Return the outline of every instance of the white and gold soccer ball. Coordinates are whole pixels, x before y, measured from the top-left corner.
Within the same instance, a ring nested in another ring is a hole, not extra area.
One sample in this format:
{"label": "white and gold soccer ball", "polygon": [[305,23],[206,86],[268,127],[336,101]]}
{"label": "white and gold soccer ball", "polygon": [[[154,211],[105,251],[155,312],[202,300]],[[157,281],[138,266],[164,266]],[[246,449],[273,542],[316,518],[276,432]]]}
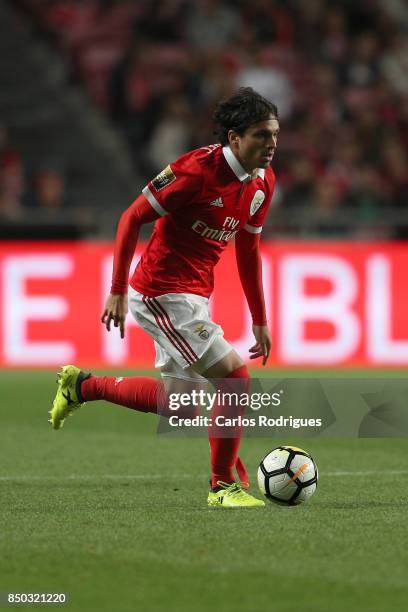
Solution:
{"label": "white and gold soccer ball", "polygon": [[303,449],[292,446],[279,446],[268,453],[261,462],[258,469],[258,483],[260,491],[271,501],[280,505],[291,506],[298,505],[309,500],[316,490],[318,478],[318,469],[312,457]]}

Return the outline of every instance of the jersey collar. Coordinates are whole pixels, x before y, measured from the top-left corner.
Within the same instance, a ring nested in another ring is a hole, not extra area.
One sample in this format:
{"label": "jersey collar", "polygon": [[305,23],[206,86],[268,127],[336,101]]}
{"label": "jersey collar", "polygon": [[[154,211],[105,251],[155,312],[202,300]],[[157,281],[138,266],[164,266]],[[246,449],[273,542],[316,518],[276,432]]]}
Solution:
{"label": "jersey collar", "polygon": [[[234,173],[241,182],[246,182],[252,179],[251,175],[248,174],[242,166],[234,154],[229,146],[224,146],[222,150],[225,158],[228,164]],[[257,171],[256,178],[261,177],[264,181],[265,175],[265,169],[258,168]]]}

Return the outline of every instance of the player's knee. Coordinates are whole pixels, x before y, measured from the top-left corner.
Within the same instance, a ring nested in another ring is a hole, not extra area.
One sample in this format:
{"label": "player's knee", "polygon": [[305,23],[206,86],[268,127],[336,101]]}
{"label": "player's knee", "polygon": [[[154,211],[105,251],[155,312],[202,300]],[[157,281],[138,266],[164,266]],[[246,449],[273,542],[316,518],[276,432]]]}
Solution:
{"label": "player's knee", "polygon": [[228,378],[247,379],[251,378],[247,367],[245,364],[241,364],[243,365],[237,367],[228,374],[227,375]]}
{"label": "player's knee", "polygon": [[249,372],[247,366],[244,364],[231,371],[226,377],[226,378],[236,389],[240,393],[248,393],[250,388],[250,377]]}
{"label": "player's knee", "polygon": [[202,374],[206,378],[212,379],[213,378],[225,378],[229,376],[238,369],[243,368],[242,373],[244,378],[249,376],[248,371],[241,358],[233,349],[218,361],[206,369]]}

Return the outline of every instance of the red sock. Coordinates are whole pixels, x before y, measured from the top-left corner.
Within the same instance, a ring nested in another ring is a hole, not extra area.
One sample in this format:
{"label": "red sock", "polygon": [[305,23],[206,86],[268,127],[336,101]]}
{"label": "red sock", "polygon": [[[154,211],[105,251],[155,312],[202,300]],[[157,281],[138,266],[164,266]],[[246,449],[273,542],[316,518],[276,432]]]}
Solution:
{"label": "red sock", "polygon": [[101,400],[101,399],[139,411],[157,413],[158,411],[158,403],[160,403],[160,412],[162,412],[163,401],[165,400],[165,395],[162,382],[158,379],[145,377],[106,377],[92,376],[82,382],[80,391],[84,401]]}
{"label": "red sock", "polygon": [[[243,463],[238,456],[238,452],[241,439],[242,427],[235,427],[226,433],[234,437],[219,437],[220,433],[213,427],[209,432],[209,438],[211,458],[212,475],[211,480],[211,486],[216,488],[218,480],[228,483],[234,482],[235,478],[233,470],[235,466],[244,487],[249,486],[249,480],[247,472]],[[246,366],[244,365],[230,373],[223,381],[214,381],[215,387],[217,391],[226,392],[238,392],[236,393],[248,392],[249,380],[249,374]],[[211,416],[213,420],[219,415],[232,416],[236,417],[244,412],[238,405],[232,410],[215,404],[213,408]],[[225,428],[222,435],[226,435]],[[233,379],[234,383],[230,384]]]}

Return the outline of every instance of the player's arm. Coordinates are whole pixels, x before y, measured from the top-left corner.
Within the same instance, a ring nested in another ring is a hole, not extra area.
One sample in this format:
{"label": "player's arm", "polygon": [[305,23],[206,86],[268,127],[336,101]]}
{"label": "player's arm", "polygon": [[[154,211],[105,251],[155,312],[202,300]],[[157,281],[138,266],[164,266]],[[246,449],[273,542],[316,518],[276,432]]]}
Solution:
{"label": "player's arm", "polygon": [[106,326],[107,330],[110,331],[111,322],[114,321],[114,326],[120,328],[120,334],[123,339],[124,335],[124,326],[128,308],[128,301],[127,297],[129,272],[130,266],[136,247],[141,225],[157,220],[160,216],[152,207],[144,195],[140,195],[122,215],[119,222],[116,236],[114,254],[112,282],[110,295],[108,297],[101,318],[102,323]]}
{"label": "player's arm", "polygon": [[260,233],[252,233],[244,228],[236,235],[236,255],[238,270],[242,287],[244,291],[252,317],[253,323],[253,331],[256,342],[249,350],[251,354],[250,359],[254,359],[259,357],[263,357],[262,365],[265,365],[269,356],[271,348],[271,337],[267,325],[265,304],[262,277],[262,264],[259,247],[260,243]]}

